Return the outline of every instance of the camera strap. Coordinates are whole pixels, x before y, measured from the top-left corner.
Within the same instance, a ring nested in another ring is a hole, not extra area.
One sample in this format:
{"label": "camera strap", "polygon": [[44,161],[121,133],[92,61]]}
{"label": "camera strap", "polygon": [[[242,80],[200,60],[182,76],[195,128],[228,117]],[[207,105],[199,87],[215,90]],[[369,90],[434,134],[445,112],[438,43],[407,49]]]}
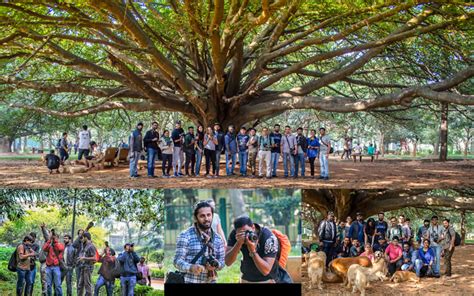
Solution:
{"label": "camera strap", "polygon": [[[195,256],[191,262],[191,264],[195,264],[200,257],[204,254],[207,247],[209,246],[208,243],[204,243],[199,253]],[[198,238],[200,239],[201,238],[198,228],[197,230],[197,226],[195,226],[195,229],[194,229]],[[210,241],[208,242],[212,242],[213,234],[214,234],[212,228],[211,230],[211,234]]]}

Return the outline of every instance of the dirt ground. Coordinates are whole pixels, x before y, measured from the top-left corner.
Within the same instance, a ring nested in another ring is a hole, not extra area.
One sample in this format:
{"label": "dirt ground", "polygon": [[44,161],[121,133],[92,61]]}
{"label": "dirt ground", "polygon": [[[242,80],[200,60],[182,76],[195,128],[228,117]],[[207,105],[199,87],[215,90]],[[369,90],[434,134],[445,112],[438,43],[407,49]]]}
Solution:
{"label": "dirt ground", "polygon": [[[124,163],[117,167],[95,170],[79,174],[49,174],[45,166],[38,161],[10,160],[0,160],[0,187],[17,188],[59,188],[63,187],[78,188],[257,188],[287,187],[300,188],[350,188],[354,189],[385,188],[446,188],[462,186],[474,186],[474,160],[450,161],[444,162],[421,160],[412,161],[396,160],[381,160],[371,163],[366,160],[361,163],[354,163],[348,160],[341,160],[337,158],[331,158],[329,164],[331,180],[325,181],[309,177],[309,164],[306,165],[306,177],[297,179],[281,177],[283,173],[281,162],[278,171],[280,177],[269,179],[233,177],[206,178],[200,177],[162,178],[150,179],[146,177],[146,167],[138,173],[143,177],[132,180],[128,177],[128,166]],[[161,169],[157,162],[156,174],[161,176]],[[221,164],[221,174],[225,172],[224,164]],[[318,167],[316,174],[320,173]]]}
{"label": "dirt ground", "polygon": [[[387,296],[392,295],[452,295],[474,295],[474,245],[467,245],[469,246],[456,247],[452,260],[452,277],[448,277],[442,276],[438,279],[434,278],[422,278],[419,284],[409,282],[401,283],[395,283],[387,281],[381,282],[371,282],[371,286],[366,291],[366,295],[383,295]],[[303,280],[302,290],[304,296],[335,295],[359,295],[359,293],[353,294],[340,283],[327,284],[323,284],[323,291],[316,289],[308,290],[308,279],[306,276]],[[441,268],[442,273],[444,273],[444,267],[442,263]]]}

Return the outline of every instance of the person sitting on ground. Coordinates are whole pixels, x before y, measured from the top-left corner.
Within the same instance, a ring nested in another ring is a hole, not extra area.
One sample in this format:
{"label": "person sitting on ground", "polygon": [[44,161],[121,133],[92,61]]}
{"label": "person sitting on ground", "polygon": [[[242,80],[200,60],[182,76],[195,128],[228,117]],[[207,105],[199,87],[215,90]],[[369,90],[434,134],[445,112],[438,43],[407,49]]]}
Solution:
{"label": "person sitting on ground", "polygon": [[86,156],[85,155],[85,160],[86,166],[90,169],[93,167],[97,167],[97,169],[101,169],[102,166],[103,168],[104,155],[105,157],[104,153],[102,153],[98,147],[97,143],[95,141],[91,141],[90,145],[91,147],[91,154]]}
{"label": "person sitting on ground", "polygon": [[350,249],[350,253],[351,257],[356,257],[360,255],[363,251],[363,249],[358,239],[353,239],[352,242],[352,247]]}
{"label": "person sitting on ground", "polygon": [[386,240],[385,236],[381,235],[382,236],[379,236],[377,241],[374,245],[373,248],[374,252],[379,251],[386,253],[385,252],[385,251],[388,246],[388,244]]}
{"label": "person sitting on ground", "polygon": [[434,273],[432,267],[434,263],[435,258],[435,254],[433,250],[430,246],[430,240],[428,239],[424,239],[423,242],[423,247],[419,248],[418,253],[418,259],[415,260],[415,271],[417,276],[419,277],[430,276]]}
{"label": "person sitting on ground", "polygon": [[367,149],[367,153],[371,158],[371,162],[374,162],[375,150],[375,148],[372,143],[370,143],[368,148]]}
{"label": "person sitting on ground", "polygon": [[350,241],[349,237],[345,237],[342,243],[340,244],[339,245],[336,250],[336,257],[339,258],[343,258],[350,257],[351,242]]}
{"label": "person sitting on ground", "polygon": [[371,244],[367,243],[364,247],[364,252],[363,252],[358,256],[365,256],[369,258],[372,262],[374,259],[374,252],[372,248]]}
{"label": "person sitting on ground", "polygon": [[387,255],[388,263],[388,270],[390,274],[391,275],[392,275],[398,270],[399,270],[402,264],[402,259],[403,253],[402,249],[399,244],[399,239],[396,235],[392,240],[389,246],[386,248],[385,253]]}
{"label": "person sitting on ground", "polygon": [[361,163],[362,159],[362,146],[359,145],[359,143],[356,143],[355,147],[354,145],[353,151],[354,153],[352,154],[354,163],[356,162],[358,156]]}
{"label": "person sitting on ground", "polygon": [[55,150],[51,150],[49,154],[46,155],[44,159],[48,168],[50,174],[52,174],[53,170],[56,170],[57,173],[61,173],[59,172],[59,168],[61,164],[60,158],[56,155],[55,154]]}
{"label": "person sitting on ground", "polygon": [[412,260],[412,254],[413,250],[411,249],[409,244],[406,241],[403,245],[402,260],[403,264],[402,262],[401,270],[405,271],[406,270],[412,270],[414,265],[414,263]]}

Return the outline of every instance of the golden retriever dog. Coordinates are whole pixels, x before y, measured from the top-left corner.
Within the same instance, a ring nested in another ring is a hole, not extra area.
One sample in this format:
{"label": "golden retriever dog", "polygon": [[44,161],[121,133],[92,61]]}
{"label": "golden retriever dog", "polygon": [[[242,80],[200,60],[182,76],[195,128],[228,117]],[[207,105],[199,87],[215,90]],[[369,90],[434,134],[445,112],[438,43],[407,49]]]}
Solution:
{"label": "golden retriever dog", "polygon": [[420,282],[420,278],[416,276],[417,275],[413,272],[409,271],[396,271],[391,278],[390,281],[397,283],[403,282],[410,281],[417,283],[419,283]]}
{"label": "golden retriever dog", "polygon": [[360,291],[361,296],[364,296],[366,287],[367,287],[368,281],[365,269],[367,269],[367,267],[361,267],[361,266],[357,264],[353,264],[348,268],[347,275],[347,283],[346,287],[349,288],[353,287],[352,288],[352,293],[356,293],[358,289],[359,293]]}
{"label": "golden retriever dog", "polygon": [[347,272],[350,266],[356,264],[365,267],[372,267],[372,263],[370,259],[368,257],[364,256],[361,256],[357,257],[337,258],[333,260],[332,260],[329,265],[330,270],[343,280],[344,284],[347,284]]}
{"label": "golden retriever dog", "polygon": [[316,285],[320,291],[322,289],[322,282],[326,259],[326,254],[323,252],[317,252],[311,251],[309,254],[309,260],[307,261],[308,271],[308,276],[310,280],[309,285],[309,289],[313,289]]}

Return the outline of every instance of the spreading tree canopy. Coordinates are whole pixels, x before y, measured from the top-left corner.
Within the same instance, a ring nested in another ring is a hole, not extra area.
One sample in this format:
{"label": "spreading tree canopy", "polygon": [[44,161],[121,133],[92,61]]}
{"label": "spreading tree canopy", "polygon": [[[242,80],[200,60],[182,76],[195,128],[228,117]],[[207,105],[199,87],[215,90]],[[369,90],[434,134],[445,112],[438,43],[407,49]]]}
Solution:
{"label": "spreading tree canopy", "polygon": [[[140,111],[163,110],[180,112],[194,122],[208,125],[217,120],[224,125],[254,123],[292,109],[312,109],[336,112],[353,112],[385,109],[400,105],[409,106],[416,99],[473,106],[472,83],[469,79],[474,75],[472,60],[473,4],[466,1],[393,1],[227,0],[198,1],[184,0],[127,1],[123,0],[79,1],[46,0],[42,1],[9,1],[0,3],[0,82],[1,100],[9,106],[24,108],[62,117],[74,117],[116,109]],[[47,98],[36,99],[38,91],[47,94]]]}

